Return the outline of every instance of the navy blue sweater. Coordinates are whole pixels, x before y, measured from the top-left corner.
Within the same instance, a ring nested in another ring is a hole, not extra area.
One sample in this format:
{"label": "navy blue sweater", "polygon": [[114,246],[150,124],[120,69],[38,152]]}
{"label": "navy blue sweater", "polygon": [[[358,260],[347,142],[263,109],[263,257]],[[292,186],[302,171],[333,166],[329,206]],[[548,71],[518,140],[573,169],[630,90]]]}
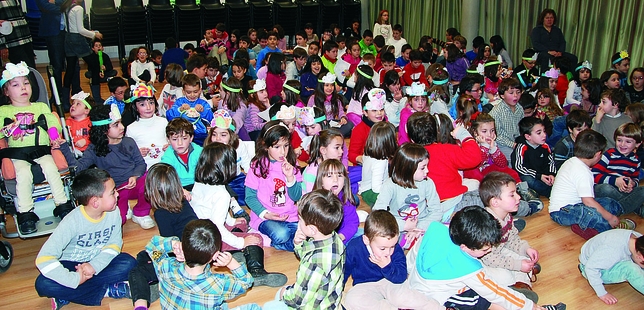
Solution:
{"label": "navy blue sweater", "polygon": [[363,243],[363,237],[358,237],[350,241],[346,247],[346,252],[344,275],[344,282],[346,283],[349,276],[352,276],[354,286],[361,283],[376,282],[385,279],[395,284],[403,283],[407,278],[407,268],[405,255],[401,247],[397,244],[394,249],[390,264],[382,268],[373,263],[369,259],[370,255],[366,245]]}

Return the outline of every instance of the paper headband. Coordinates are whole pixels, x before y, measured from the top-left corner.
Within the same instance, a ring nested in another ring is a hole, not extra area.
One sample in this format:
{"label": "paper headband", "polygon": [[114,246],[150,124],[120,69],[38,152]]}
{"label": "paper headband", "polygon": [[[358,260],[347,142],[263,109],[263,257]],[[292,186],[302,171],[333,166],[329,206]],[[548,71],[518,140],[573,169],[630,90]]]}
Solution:
{"label": "paper headband", "polygon": [[29,73],[29,68],[24,61],[19,62],[21,63],[16,64],[10,63],[6,63],[5,70],[2,74],[2,78],[0,81],[0,88],[7,82],[12,79],[16,77],[23,76],[27,76]]}
{"label": "paper headband", "polygon": [[368,74],[361,70],[359,69],[361,68],[357,67],[356,71],[361,75],[364,77],[368,79],[372,79],[373,77],[372,75],[368,75]]}
{"label": "paper headband", "polygon": [[235,130],[235,126],[233,124],[233,120],[231,116],[228,111],[221,109],[219,110],[218,110],[213,114],[213,118],[210,125],[212,127],[218,127],[216,128]]}
{"label": "paper headband", "polygon": [[629,57],[629,55],[627,51],[624,50],[619,53],[619,58],[612,62],[612,64],[616,64]]}
{"label": "paper headband", "polygon": [[322,79],[319,79],[318,82],[327,84],[331,84],[335,83],[336,77],[335,75],[329,72],[324,76],[323,75]]}
{"label": "paper headband", "polygon": [[266,83],[264,79],[257,79],[252,89],[247,91],[250,94],[255,93],[266,89]]}
{"label": "paper headband", "polygon": [[477,74],[484,75],[484,71],[485,65],[483,63],[479,63],[476,68],[475,70],[469,70],[469,69],[465,72],[472,74]]}
{"label": "paper headband", "polygon": [[296,114],[295,107],[291,106],[282,105],[279,110],[271,120],[283,120],[292,119],[296,118]]}
{"label": "paper headband", "polygon": [[263,136],[264,137],[274,128],[278,127],[279,126],[286,128],[288,131],[288,125],[287,127],[284,123],[280,122],[279,123],[271,126],[266,130]]}
{"label": "paper headband", "polygon": [[154,89],[148,85],[147,85],[143,83],[138,83],[140,84],[133,85],[130,87],[131,91],[131,95],[129,99],[125,101],[129,103],[130,103],[140,98],[154,98]]}
{"label": "paper headband", "polygon": [[285,83],[283,84],[283,88],[287,89],[299,95],[300,94],[300,90],[296,89],[296,88],[289,85]]}
{"label": "paper headband", "polygon": [[91,106],[86,100],[90,95],[90,94],[83,91],[80,91],[80,92],[76,94],[71,97],[72,100],[79,100],[84,103],[84,104],[87,108],[91,110],[92,107]]}
{"label": "paper headband", "polygon": [[241,92],[242,89],[240,88],[234,88],[227,85],[225,84],[227,83],[223,82],[220,85],[221,87],[227,91],[235,93]]}
{"label": "paper headband", "polygon": [[375,111],[383,110],[384,108],[386,98],[386,94],[384,90],[379,88],[374,88],[368,91],[367,95],[369,100],[365,105],[363,109],[364,110],[366,111],[371,110],[377,110]]}
{"label": "paper headband", "polygon": [[537,59],[538,53],[536,53],[531,57],[522,57],[522,60],[529,61],[536,61]]}
{"label": "paper headband", "polygon": [[559,77],[559,70],[554,68],[552,68],[545,72],[544,72],[542,76],[554,79]]}
{"label": "paper headband", "polygon": [[118,121],[121,119],[121,115],[117,105],[115,104],[111,104],[110,109],[111,107],[111,110],[109,114],[109,118],[107,119],[96,121],[92,121],[92,126],[97,126],[108,125]]}
{"label": "paper headband", "polygon": [[589,70],[592,71],[592,64],[587,60],[586,60],[579,66],[574,70],[577,71],[578,71],[584,68]]}
{"label": "paper headband", "polygon": [[425,90],[425,85],[421,83],[417,82],[413,82],[412,85],[407,88],[406,92],[408,96],[425,96],[428,94]]}
{"label": "paper headband", "polygon": [[306,107],[304,108],[300,108],[298,113],[297,118],[298,123],[302,126],[309,126],[322,122],[327,119],[325,115],[316,118],[315,115],[314,108],[312,107]]}

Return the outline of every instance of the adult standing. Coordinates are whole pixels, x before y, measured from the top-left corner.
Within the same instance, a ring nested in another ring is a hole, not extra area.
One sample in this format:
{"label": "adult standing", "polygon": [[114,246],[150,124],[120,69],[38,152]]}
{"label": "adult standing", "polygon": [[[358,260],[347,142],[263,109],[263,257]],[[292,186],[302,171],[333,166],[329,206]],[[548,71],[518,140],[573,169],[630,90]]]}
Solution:
{"label": "adult standing", "polygon": [[35,68],[35,56],[32,43],[32,39],[28,25],[24,17],[24,14],[20,5],[16,0],[4,0],[0,2],[0,23],[7,21],[11,23],[12,29],[11,33],[4,35],[5,44],[8,49],[9,57],[10,62],[17,64],[21,61],[23,61],[30,67]]}
{"label": "adult standing", "polygon": [[392,27],[389,21],[389,12],[386,10],[381,10],[375,24],[374,23],[373,31],[374,37],[378,35],[382,35],[387,43],[392,37]]}
{"label": "adult standing", "polygon": [[96,38],[100,40],[103,36],[99,31],[92,31],[85,29],[83,23],[84,9],[81,5],[83,0],[65,0],[61,6],[61,10],[65,15],[65,26],[67,33],[65,39],[65,52],[67,65],[63,83],[61,102],[64,110],[68,112],[70,104],[70,87],[73,79],[80,78],[75,76],[79,74],[75,69],[78,64],[78,59],[88,56],[92,53],[86,38],[92,39]]}
{"label": "adult standing", "polygon": [[548,70],[550,62],[554,57],[563,56],[567,58],[570,63],[576,64],[578,60],[577,56],[566,52],[566,43],[564,35],[560,28],[556,26],[557,18],[555,11],[549,8],[545,8],[539,16],[537,26],[532,29],[531,38],[533,49],[538,53],[537,63],[539,64],[541,72]]}
{"label": "adult standing", "polygon": [[[49,61],[53,68],[55,81],[59,95],[62,96],[62,73],[65,68],[65,49],[64,45],[65,39],[65,21],[61,12],[61,6],[64,0],[36,0],[36,3],[42,14],[39,27],[38,36],[44,38],[47,46]],[[80,76],[73,82],[75,90],[80,89]]]}

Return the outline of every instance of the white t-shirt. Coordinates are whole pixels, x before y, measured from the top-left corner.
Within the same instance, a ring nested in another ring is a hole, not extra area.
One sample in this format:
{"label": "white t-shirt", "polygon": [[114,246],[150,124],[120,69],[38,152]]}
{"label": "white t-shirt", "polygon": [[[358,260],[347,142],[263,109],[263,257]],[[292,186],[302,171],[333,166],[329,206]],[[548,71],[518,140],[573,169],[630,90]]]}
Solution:
{"label": "white t-shirt", "polygon": [[572,157],[564,162],[557,174],[551,192],[549,207],[549,212],[555,212],[568,205],[578,204],[582,202],[581,197],[594,197],[594,182],[593,175],[589,167],[577,157]]}
{"label": "white t-shirt", "polygon": [[387,44],[392,45],[395,47],[395,57],[397,58],[401,56],[401,50],[403,45],[407,44],[407,43],[406,39],[401,37],[400,40],[396,40],[392,38],[389,39]]}
{"label": "white t-shirt", "polygon": [[387,178],[389,177],[388,172],[388,160],[379,160],[366,155],[364,155],[363,160],[362,179],[359,183],[359,188],[358,193],[362,194],[364,191],[371,190],[375,193],[380,193],[382,186]]}
{"label": "white t-shirt", "polygon": [[163,147],[168,143],[165,131],[168,122],[165,118],[155,115],[152,118],[146,119],[141,118],[129,125],[128,124],[126,135],[134,140],[139,148],[145,147],[150,149],[147,155],[143,157],[148,169],[153,165],[161,161],[161,158],[165,151]]}

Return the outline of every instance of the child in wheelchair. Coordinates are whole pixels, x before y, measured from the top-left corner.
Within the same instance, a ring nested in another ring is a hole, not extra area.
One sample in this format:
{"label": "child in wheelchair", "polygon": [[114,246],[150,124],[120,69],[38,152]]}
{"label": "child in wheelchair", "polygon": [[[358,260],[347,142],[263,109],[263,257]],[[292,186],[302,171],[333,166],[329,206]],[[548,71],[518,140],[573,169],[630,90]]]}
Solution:
{"label": "child in wheelchair", "polygon": [[53,215],[62,218],[74,208],[67,196],[57,167],[51,155],[50,142],[58,138],[61,128],[58,119],[52,114],[49,106],[41,102],[30,102],[32,91],[31,85],[27,76],[30,71],[24,61],[17,64],[7,63],[0,82],[0,86],[4,94],[10,100],[10,105],[0,106],[0,119],[5,123],[0,132],[0,138],[7,138],[8,148],[0,150],[0,158],[10,158],[15,168],[16,174],[16,203],[18,228],[23,235],[35,233],[37,229],[38,216],[34,211],[34,201],[32,197],[34,174],[43,174],[50,186],[56,206]]}

